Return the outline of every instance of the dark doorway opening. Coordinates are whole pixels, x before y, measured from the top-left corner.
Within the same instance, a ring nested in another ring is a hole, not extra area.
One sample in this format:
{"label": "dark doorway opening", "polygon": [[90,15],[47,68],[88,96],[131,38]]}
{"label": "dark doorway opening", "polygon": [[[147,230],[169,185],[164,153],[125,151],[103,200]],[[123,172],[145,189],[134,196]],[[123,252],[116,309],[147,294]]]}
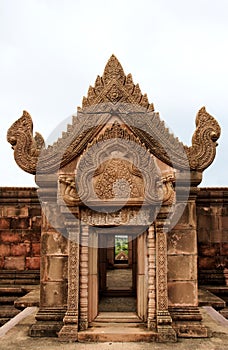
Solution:
{"label": "dark doorway opening", "polygon": [[99,260],[98,266],[99,276],[99,312],[136,312],[136,241],[133,236],[125,234],[120,234],[116,235],[112,234],[100,234],[99,237],[100,243],[104,245],[104,241],[107,248],[99,248],[98,254]]}

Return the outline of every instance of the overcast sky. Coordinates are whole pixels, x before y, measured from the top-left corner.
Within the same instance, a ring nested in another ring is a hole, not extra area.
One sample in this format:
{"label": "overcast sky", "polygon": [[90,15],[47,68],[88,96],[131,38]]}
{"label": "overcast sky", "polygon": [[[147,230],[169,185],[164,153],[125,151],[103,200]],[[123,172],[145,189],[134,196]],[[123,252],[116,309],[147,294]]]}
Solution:
{"label": "overcast sky", "polygon": [[221,125],[222,131],[215,161],[204,173],[203,186],[228,186],[228,100],[228,0],[222,0],[136,0],[63,0],[0,0],[0,89],[1,93],[0,108],[0,141],[1,157],[0,186],[35,186],[34,177],[22,171],[15,163],[12,150],[6,139],[7,130],[15,120],[21,116],[25,108],[33,117],[34,131],[39,131],[46,139],[60,123],[75,112],[77,107],[81,105],[82,97],[87,94],[88,86],[94,84],[97,74],[102,75],[106,63],[112,53],[116,54],[126,73],[132,73],[134,83],[139,83],[142,93],[147,93],[150,102],[154,103],[156,111],[160,112],[160,116],[176,136],[186,144],[190,145],[195,126],[195,117],[198,110],[205,105],[208,112],[216,118]]}

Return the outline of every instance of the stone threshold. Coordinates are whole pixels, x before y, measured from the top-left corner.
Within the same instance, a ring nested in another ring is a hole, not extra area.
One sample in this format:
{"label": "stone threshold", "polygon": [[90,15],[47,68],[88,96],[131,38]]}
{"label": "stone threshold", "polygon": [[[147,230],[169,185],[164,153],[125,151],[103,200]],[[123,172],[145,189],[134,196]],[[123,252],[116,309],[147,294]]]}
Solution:
{"label": "stone threshold", "polygon": [[156,341],[157,337],[157,333],[148,330],[142,320],[138,317],[136,313],[132,312],[100,312],[93,322],[90,323],[90,326],[87,330],[78,332],[78,341],[81,342],[147,342]]}
{"label": "stone threshold", "polygon": [[109,322],[116,323],[140,323],[142,324],[143,322],[138,316],[135,312],[99,312],[99,313],[95,319],[92,323],[106,322],[109,323]]}

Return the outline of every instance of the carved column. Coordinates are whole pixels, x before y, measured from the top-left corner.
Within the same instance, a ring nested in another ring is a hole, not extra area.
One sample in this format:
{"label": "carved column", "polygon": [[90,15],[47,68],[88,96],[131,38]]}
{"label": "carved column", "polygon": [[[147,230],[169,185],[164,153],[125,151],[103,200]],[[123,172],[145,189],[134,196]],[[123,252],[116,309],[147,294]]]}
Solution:
{"label": "carved column", "polygon": [[158,340],[159,342],[172,341],[176,341],[176,333],[173,329],[171,325],[172,323],[172,319],[168,310],[168,298],[167,275],[167,233],[168,229],[167,228],[168,224],[167,220],[167,216],[169,212],[169,208],[165,206],[161,206],[160,212],[156,221],[156,276],[157,308],[157,322]]}
{"label": "carved column", "polygon": [[148,314],[147,325],[150,330],[155,330],[156,328],[156,279],[155,281],[156,273],[156,262],[155,241],[155,236],[154,227],[155,226],[151,225],[148,230],[147,242],[148,250]]}
{"label": "carved column", "polygon": [[82,225],[81,230],[80,254],[80,299],[79,303],[80,305],[79,326],[80,330],[86,330],[88,327],[88,263],[89,251],[88,247],[89,233],[89,226],[87,225]]}
{"label": "carved column", "polygon": [[68,220],[65,222],[69,236],[68,237],[69,250],[68,269],[68,292],[67,311],[63,320],[64,321],[64,325],[58,335],[60,340],[73,341],[77,341],[78,337],[78,315],[79,293],[79,243],[80,227],[80,223],[78,219],[72,220],[72,216],[70,213]]}

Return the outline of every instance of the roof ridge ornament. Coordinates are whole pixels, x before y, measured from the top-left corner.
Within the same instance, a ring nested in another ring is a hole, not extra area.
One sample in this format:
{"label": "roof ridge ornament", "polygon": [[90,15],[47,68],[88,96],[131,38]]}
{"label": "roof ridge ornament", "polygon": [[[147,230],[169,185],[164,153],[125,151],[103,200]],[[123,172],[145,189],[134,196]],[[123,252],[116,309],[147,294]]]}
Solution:
{"label": "roof ridge ornament", "polygon": [[90,86],[88,90],[87,97],[84,97],[82,103],[82,108],[89,107],[97,104],[104,103],[110,103],[115,104],[119,102],[124,103],[130,103],[138,105],[143,107],[150,111],[154,111],[154,105],[149,103],[148,99],[146,94],[142,95],[140,88],[138,84],[134,85],[131,74],[125,75],[124,71],[121,64],[118,60],[115,55],[112,55],[108,61],[105,67],[102,77],[98,75],[96,79],[94,87]]}
{"label": "roof ridge ornament", "polygon": [[125,81],[125,74],[121,64],[120,63],[114,54],[112,54],[105,67],[104,72],[102,78],[104,84],[108,84],[112,79],[120,81],[123,85]]}

